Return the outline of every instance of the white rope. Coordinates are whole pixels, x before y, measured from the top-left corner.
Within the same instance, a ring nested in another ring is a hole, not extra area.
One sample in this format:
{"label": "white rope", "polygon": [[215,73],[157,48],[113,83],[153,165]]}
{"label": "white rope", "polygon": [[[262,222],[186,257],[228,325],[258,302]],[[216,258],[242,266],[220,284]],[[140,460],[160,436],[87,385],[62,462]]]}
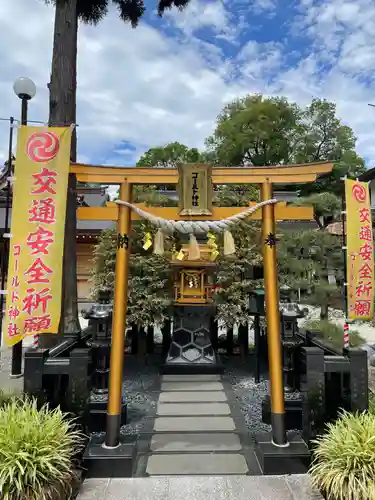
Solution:
{"label": "white rope", "polygon": [[167,233],[172,233],[175,231],[185,234],[201,234],[209,232],[221,232],[225,231],[238,222],[246,218],[258,210],[267,205],[275,204],[279,201],[275,199],[271,199],[259,203],[238,214],[236,214],[220,221],[179,221],[169,220],[157,217],[147,212],[128,202],[120,200],[116,200],[116,204],[127,206],[142,217],[150,222],[158,228]]}

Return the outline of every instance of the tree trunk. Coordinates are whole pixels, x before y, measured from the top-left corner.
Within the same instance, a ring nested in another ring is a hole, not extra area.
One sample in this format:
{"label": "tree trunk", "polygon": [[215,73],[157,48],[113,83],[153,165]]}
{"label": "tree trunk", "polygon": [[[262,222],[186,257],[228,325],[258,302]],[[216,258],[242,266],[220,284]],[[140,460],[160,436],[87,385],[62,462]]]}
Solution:
{"label": "tree trunk", "polygon": [[147,364],[147,337],[145,329],[143,326],[139,326],[137,334],[138,338],[138,349],[137,356],[140,361],[145,364]]}
{"label": "tree trunk", "polygon": [[328,320],[329,307],[327,301],[326,303],[321,305],[320,319],[323,320]]}
{"label": "tree trunk", "polygon": [[[76,123],[76,85],[78,21],[77,16],[77,0],[57,0],[56,4],[51,79],[49,86],[50,93],[49,112],[49,126],[62,126]],[[78,317],[77,294],[76,229],[76,176],[69,174],[65,230],[62,289],[63,295],[60,325],[58,335],[41,335],[40,340],[41,347],[49,347],[55,344],[64,336],[77,336],[81,331]],[[76,131],[74,128],[72,140],[71,160],[76,162]]]}

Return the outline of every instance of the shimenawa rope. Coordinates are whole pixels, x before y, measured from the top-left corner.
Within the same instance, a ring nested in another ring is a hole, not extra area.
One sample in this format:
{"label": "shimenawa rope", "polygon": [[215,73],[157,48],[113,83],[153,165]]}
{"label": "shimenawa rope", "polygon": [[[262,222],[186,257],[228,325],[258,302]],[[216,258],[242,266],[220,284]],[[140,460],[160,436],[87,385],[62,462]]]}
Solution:
{"label": "shimenawa rope", "polygon": [[120,200],[116,200],[116,204],[127,206],[142,217],[147,220],[160,229],[165,233],[172,233],[175,231],[185,234],[202,234],[210,232],[215,232],[220,233],[229,230],[231,226],[244,219],[263,207],[271,204],[275,204],[279,201],[275,199],[271,199],[259,203],[238,214],[236,214],[220,221],[177,221],[164,219],[153,215],[128,202]]}

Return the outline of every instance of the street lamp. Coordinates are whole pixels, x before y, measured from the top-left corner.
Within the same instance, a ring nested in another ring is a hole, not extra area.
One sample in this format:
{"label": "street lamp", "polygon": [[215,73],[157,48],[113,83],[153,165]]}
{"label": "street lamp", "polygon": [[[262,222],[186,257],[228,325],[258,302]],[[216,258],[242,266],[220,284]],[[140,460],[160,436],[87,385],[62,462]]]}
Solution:
{"label": "street lamp", "polygon": [[21,124],[26,126],[27,122],[27,117],[28,101],[32,99],[36,94],[36,87],[34,82],[30,78],[24,77],[20,77],[15,80],[13,85],[13,89],[16,95],[20,98],[22,103],[21,108]]}
{"label": "street lamp", "polygon": [[[15,93],[21,100],[21,125],[27,125],[28,101],[32,99],[36,94],[36,87],[34,82],[30,78],[24,77],[20,77],[15,80],[13,85],[13,89]],[[17,378],[22,376],[22,340],[14,345],[12,349],[12,353],[11,378]],[[8,184],[8,190],[10,187]]]}

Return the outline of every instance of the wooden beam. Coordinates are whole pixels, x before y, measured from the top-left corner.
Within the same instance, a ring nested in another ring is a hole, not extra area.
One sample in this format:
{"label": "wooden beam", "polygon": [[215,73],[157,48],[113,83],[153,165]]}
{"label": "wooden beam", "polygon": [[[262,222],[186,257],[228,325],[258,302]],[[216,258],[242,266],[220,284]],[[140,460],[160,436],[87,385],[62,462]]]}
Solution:
{"label": "wooden beam", "polygon": [[[178,207],[151,207],[141,204],[137,204],[138,207],[158,217],[170,220],[221,220],[244,211],[247,207],[213,207],[211,216],[180,217]],[[77,207],[77,218],[80,220],[103,221],[115,221],[118,217],[118,209],[116,203],[109,203],[104,207]],[[275,210],[276,220],[313,220],[313,207],[303,207],[287,206],[286,203],[277,203]],[[261,220],[261,209],[248,217],[252,220]],[[132,210],[132,220],[138,220],[143,219]],[[255,203],[250,204],[255,206]]]}
{"label": "wooden beam", "polygon": [[[308,164],[265,167],[214,167],[212,171],[212,178],[213,184],[261,184],[267,181],[277,184],[297,184],[315,181],[319,175],[330,173],[334,165],[329,162],[318,162]],[[82,182],[105,184],[118,184],[126,180],[130,183],[135,184],[178,184],[178,170],[173,168],[117,167],[109,167],[72,163],[70,171],[76,174],[78,180]]]}

